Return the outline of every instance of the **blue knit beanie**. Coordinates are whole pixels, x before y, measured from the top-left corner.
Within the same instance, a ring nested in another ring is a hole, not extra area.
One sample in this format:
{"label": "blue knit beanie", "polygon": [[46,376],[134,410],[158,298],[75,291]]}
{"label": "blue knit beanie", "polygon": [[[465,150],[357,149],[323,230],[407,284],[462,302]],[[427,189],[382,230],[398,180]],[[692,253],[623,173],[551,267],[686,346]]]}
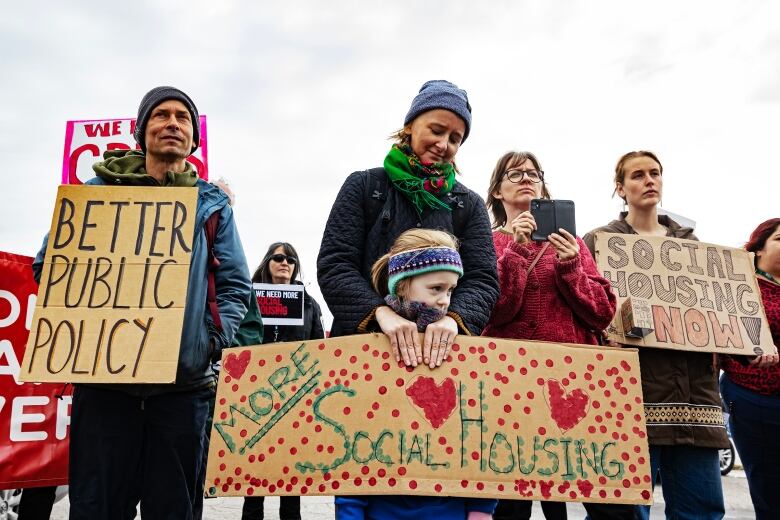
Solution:
{"label": "blue knit beanie", "polygon": [[145,132],[148,121],[153,109],[164,101],[173,99],[182,102],[189,112],[192,120],[193,130],[193,146],[190,153],[193,153],[198,148],[200,140],[200,127],[199,114],[197,109],[193,102],[186,93],[174,87],[166,86],[160,86],[152,89],[143,97],[139,106],[134,135],[136,142],[140,145],[142,150],[146,153]]}
{"label": "blue knit beanie", "polygon": [[464,143],[469,134],[471,123],[471,110],[466,91],[459,88],[454,84],[445,80],[432,80],[423,84],[418,94],[414,99],[404,121],[404,125],[411,123],[416,117],[424,112],[434,109],[446,109],[458,115],[465,122],[465,133],[462,141]]}

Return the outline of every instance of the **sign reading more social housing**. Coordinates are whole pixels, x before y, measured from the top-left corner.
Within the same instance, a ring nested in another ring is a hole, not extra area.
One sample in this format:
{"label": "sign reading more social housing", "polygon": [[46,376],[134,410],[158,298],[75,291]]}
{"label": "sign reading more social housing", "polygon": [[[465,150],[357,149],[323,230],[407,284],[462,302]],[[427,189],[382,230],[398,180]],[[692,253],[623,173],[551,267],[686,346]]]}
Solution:
{"label": "sign reading more social housing", "polygon": [[651,503],[650,470],[637,350],[459,336],[448,360],[440,368],[406,367],[394,361],[387,336],[372,334],[224,350],[208,458],[206,490],[212,496],[396,494],[468,496],[600,502]]}
{"label": "sign reading more social housing", "polygon": [[596,260],[600,271],[611,283],[618,300],[618,313],[608,331],[609,339],[622,343],[649,347],[753,356],[772,350],[772,339],[754,272],[753,255],[743,250],[683,239],[604,233],[595,236]]}
{"label": "sign reading more social housing", "polygon": [[93,186],[59,186],[36,306],[22,368],[22,380],[38,382],[169,383],[175,381],[193,238],[197,189]]}

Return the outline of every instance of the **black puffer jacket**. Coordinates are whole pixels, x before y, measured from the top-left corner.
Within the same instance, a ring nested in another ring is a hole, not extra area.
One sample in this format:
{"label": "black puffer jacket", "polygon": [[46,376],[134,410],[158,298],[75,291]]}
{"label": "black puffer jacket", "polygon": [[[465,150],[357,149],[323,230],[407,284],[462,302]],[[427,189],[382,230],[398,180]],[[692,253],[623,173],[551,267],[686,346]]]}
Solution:
{"label": "black puffer jacket", "polygon": [[[371,267],[380,256],[386,253],[401,233],[415,227],[444,230],[453,234],[460,240],[460,253],[464,266],[464,273],[451,299],[450,314],[457,322],[461,333],[479,335],[486,324],[498,295],[496,260],[488,215],[483,201],[478,195],[458,182],[450,194],[441,199],[450,203],[454,210],[426,210],[420,215],[404,195],[393,188],[390,182],[385,183],[386,200],[371,223],[366,221],[371,215],[371,196],[376,195],[370,172],[353,172],[344,183],[335,201],[325,228],[318,260],[318,281],[326,302],[334,317],[331,336],[340,336],[377,329],[370,323],[376,308],[386,303],[373,289],[370,283]],[[455,230],[454,221],[463,222],[462,229]],[[456,217],[455,212],[467,212]]]}
{"label": "black puffer jacket", "polygon": [[[278,342],[284,342],[316,339],[320,339],[324,338],[320,306],[304,289],[304,324],[299,326],[268,325],[264,325],[263,338],[263,344]],[[301,284],[301,282],[293,281],[292,284]]]}

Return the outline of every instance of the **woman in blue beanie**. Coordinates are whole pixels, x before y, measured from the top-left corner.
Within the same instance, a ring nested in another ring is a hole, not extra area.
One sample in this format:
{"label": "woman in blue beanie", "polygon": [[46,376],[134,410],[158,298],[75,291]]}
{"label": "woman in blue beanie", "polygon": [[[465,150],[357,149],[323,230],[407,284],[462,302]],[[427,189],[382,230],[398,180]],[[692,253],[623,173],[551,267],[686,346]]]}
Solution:
{"label": "woman in blue beanie", "polygon": [[[458,181],[455,156],[469,135],[471,124],[471,109],[466,92],[448,81],[427,81],[412,102],[401,129],[393,135],[394,143],[385,158],[383,167],[352,173],[345,181],[334,203],[324,231],[318,262],[318,281],[326,302],[334,317],[331,333],[333,337],[380,330],[388,336],[396,359],[412,367],[425,364],[432,368],[441,366],[458,334],[479,335],[487,322],[498,295],[496,263],[488,214],[481,198]],[[388,252],[402,232],[415,228],[439,229],[453,235],[458,239],[464,274],[452,295],[447,314],[425,326],[423,341],[419,340],[417,324],[394,311],[371,286],[371,270],[376,261]],[[336,505],[348,501],[351,497],[336,497]]]}

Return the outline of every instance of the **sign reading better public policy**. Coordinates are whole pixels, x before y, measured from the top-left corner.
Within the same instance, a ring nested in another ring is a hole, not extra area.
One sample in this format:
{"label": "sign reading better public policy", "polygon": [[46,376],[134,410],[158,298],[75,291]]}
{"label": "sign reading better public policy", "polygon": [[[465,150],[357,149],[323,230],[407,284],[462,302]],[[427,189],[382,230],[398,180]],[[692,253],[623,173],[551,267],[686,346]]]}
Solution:
{"label": "sign reading better public policy", "polygon": [[193,239],[197,188],[167,188],[91,186],[59,186],[39,290],[21,375],[21,380],[41,382],[171,383],[175,380]]}

